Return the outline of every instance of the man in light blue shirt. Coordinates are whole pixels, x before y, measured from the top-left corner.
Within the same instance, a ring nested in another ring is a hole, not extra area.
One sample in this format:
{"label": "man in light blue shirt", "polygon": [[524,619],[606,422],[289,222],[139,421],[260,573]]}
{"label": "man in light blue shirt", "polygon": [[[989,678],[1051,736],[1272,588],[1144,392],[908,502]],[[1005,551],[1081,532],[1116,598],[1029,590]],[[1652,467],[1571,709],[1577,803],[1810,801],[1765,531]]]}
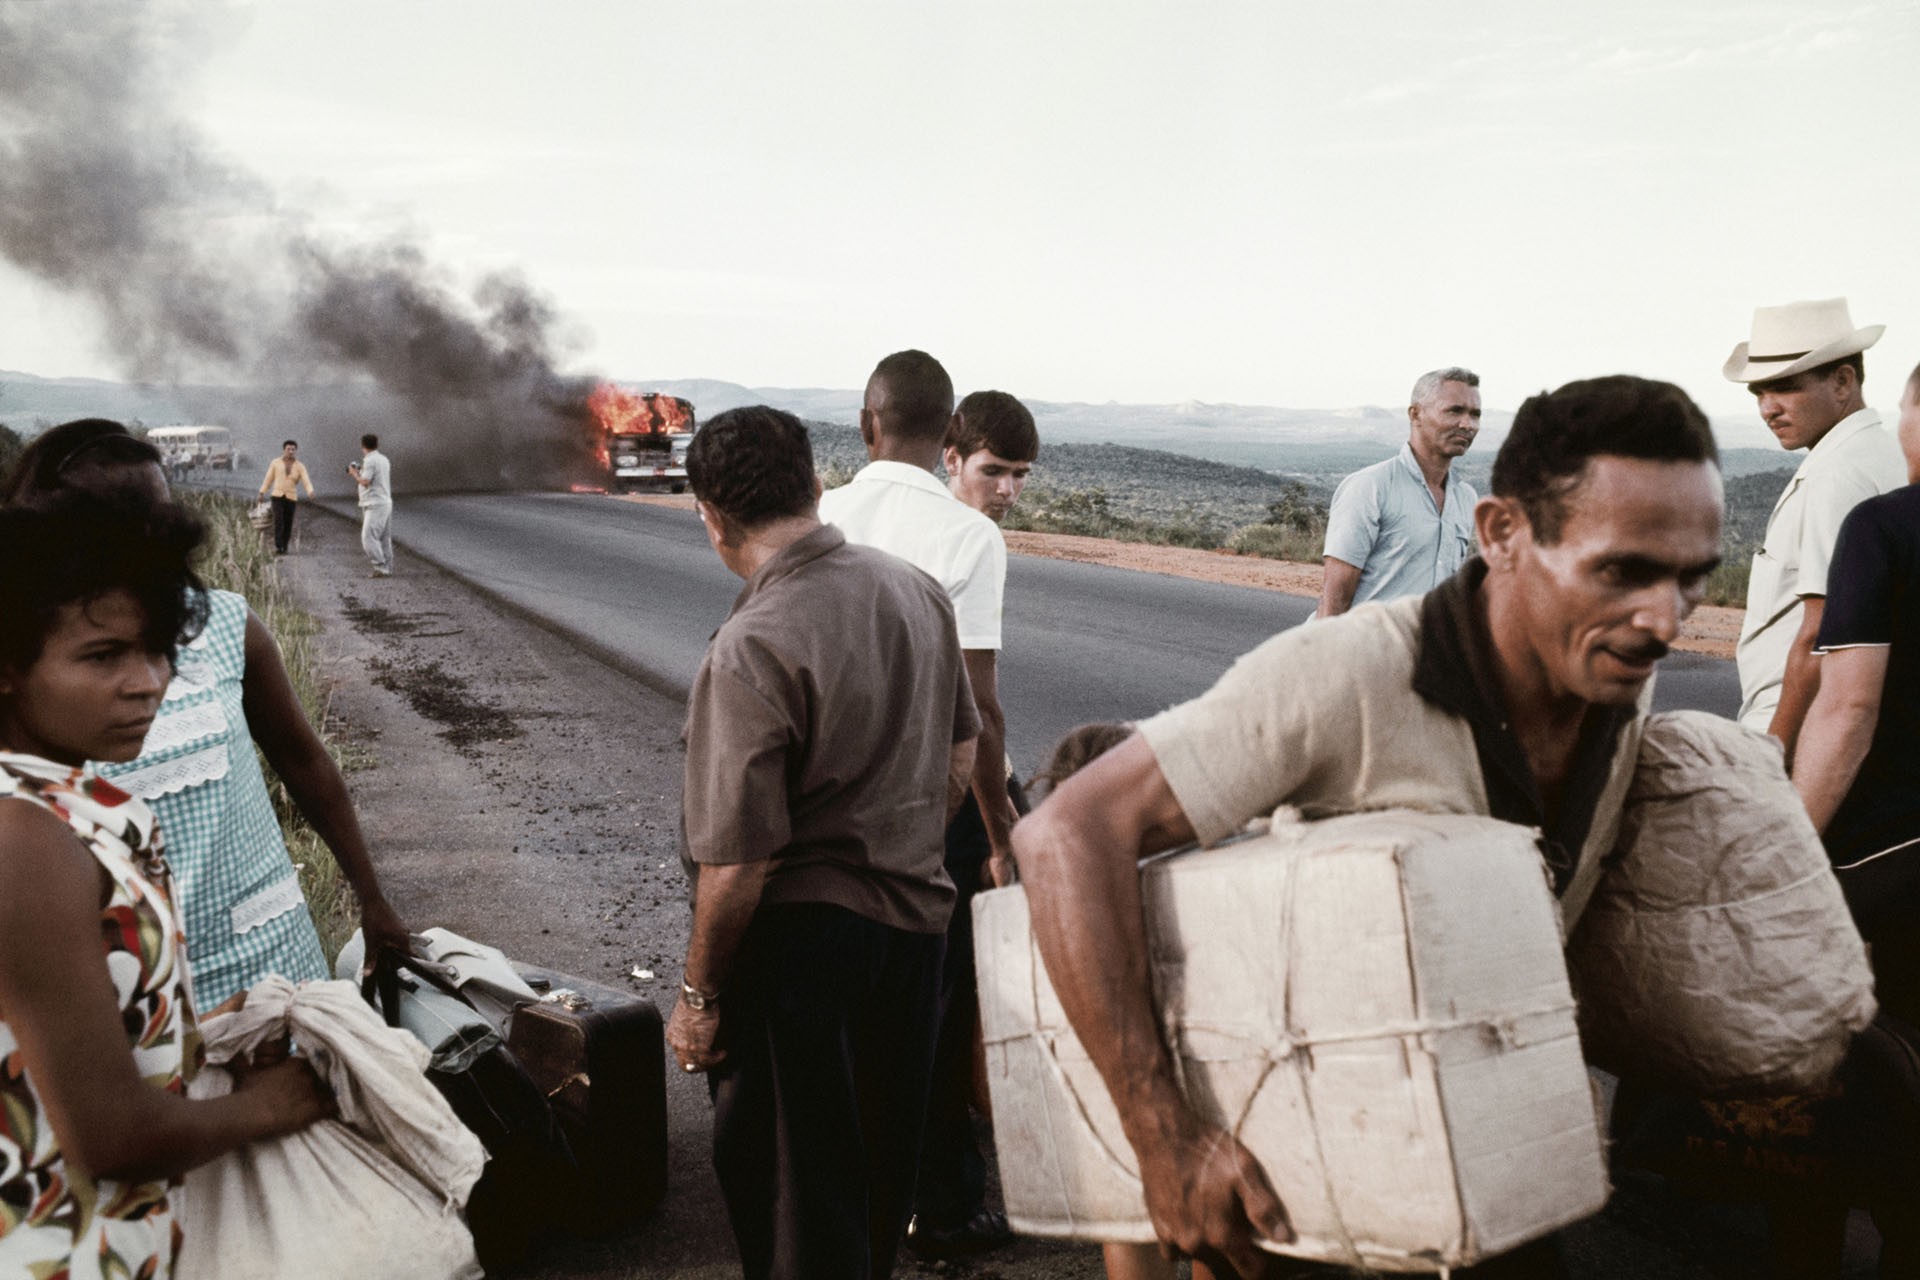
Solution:
{"label": "man in light blue shirt", "polygon": [[1471,486],[1451,472],[1451,461],[1467,452],[1478,432],[1482,414],[1478,375],[1458,366],[1429,371],[1415,382],[1408,412],[1410,430],[1408,443],[1395,456],[1349,475],[1338,487],[1332,500],[1324,546],[1324,577],[1317,617],[1332,617],[1359,603],[1425,593],[1447,579],[1475,552],[1474,508],[1478,497]]}

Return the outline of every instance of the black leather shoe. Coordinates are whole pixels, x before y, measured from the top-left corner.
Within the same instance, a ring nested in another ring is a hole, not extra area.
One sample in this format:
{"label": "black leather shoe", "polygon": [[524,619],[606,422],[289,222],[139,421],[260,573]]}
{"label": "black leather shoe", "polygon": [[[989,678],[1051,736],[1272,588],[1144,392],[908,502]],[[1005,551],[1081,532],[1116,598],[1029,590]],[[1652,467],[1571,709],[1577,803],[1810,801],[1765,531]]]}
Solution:
{"label": "black leather shoe", "polygon": [[964,1223],[950,1228],[928,1227],[916,1216],[909,1224],[906,1241],[908,1249],[917,1257],[929,1260],[966,1256],[1001,1248],[1014,1238],[1005,1214],[983,1207]]}

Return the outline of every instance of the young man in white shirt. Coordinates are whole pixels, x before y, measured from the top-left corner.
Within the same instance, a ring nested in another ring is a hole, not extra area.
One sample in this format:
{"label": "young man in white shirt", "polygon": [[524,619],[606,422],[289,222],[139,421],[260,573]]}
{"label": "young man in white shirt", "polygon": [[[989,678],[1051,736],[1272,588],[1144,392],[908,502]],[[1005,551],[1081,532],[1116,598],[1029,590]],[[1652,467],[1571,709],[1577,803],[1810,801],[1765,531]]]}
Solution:
{"label": "young man in white shirt", "polygon": [[965,1122],[965,1094],[955,1099],[953,1079],[969,1080],[975,1013],[970,899],[976,890],[1009,882],[1012,867],[1010,833],[1017,816],[1006,783],[1004,718],[997,693],[997,668],[1006,568],[1005,543],[994,521],[955,497],[934,475],[955,412],[952,382],[937,359],[910,349],[888,356],[877,365],[867,384],[859,426],[871,460],[848,484],[822,494],[820,519],[840,527],[850,542],[874,546],[907,560],[941,583],[953,605],[959,640],[981,724],[970,798],[947,829],[947,865],[959,895],[949,933],[942,983],[942,1026],[935,1090],[908,1247],[923,1255],[954,1254],[989,1248],[1011,1237],[1004,1218],[984,1208],[984,1165]]}
{"label": "young man in white shirt", "polygon": [[1024,488],[1041,445],[1032,413],[1014,396],[998,390],[972,392],[958,404],[942,450],[942,462],[948,477],[947,486],[954,496],[998,524],[1011,512]]}
{"label": "young man in white shirt", "polygon": [[1879,339],[1885,326],[1854,327],[1844,297],[1755,309],[1751,340],[1737,344],[1722,370],[1729,380],[1749,384],[1762,418],[1784,448],[1810,450],[1775,506],[1750,574],[1745,615],[1736,655],[1742,690],[1741,724],[1781,740],[1791,761],[1802,721],[1819,688],[1819,665],[1814,650],[1825,606],[1828,570],[1841,524],[1858,502],[1904,485],[1907,471],[1899,447],[1863,399],[1864,351]]}

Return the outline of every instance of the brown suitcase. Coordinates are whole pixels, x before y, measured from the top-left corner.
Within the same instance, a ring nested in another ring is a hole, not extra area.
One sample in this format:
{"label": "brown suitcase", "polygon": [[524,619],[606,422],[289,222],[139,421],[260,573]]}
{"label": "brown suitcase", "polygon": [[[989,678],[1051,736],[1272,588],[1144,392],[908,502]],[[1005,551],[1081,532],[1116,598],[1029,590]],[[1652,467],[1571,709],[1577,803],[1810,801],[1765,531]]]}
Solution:
{"label": "brown suitcase", "polygon": [[667,1127],[664,1076],[665,1051],[662,1021],[658,1010],[646,998],[571,976],[516,962],[517,971],[544,999],[515,1010],[506,1042],[513,1055],[549,1100],[583,1174],[584,1193],[565,1225],[576,1231],[600,1235],[629,1225],[662,1200],[667,1182]]}

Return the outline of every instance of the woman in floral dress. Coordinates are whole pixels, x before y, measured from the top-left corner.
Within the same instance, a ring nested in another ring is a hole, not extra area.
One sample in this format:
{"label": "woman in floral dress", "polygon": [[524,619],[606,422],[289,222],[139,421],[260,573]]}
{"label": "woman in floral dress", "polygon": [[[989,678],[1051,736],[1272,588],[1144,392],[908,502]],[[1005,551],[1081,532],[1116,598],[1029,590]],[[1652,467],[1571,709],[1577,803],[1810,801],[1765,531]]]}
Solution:
{"label": "woman in floral dress", "polygon": [[146,806],[81,770],[87,760],[127,760],[137,755],[169,681],[177,645],[205,619],[205,596],[187,566],[200,526],[177,507],[130,510],[91,503],[48,512],[0,511],[0,1276],[160,1278],[169,1275],[178,1244],[168,1194],[184,1170],[253,1141],[297,1130],[328,1114],[331,1099],[303,1058],[260,1065],[229,1097],[196,1103],[183,1096],[198,1042],[181,930],[158,834]]}

